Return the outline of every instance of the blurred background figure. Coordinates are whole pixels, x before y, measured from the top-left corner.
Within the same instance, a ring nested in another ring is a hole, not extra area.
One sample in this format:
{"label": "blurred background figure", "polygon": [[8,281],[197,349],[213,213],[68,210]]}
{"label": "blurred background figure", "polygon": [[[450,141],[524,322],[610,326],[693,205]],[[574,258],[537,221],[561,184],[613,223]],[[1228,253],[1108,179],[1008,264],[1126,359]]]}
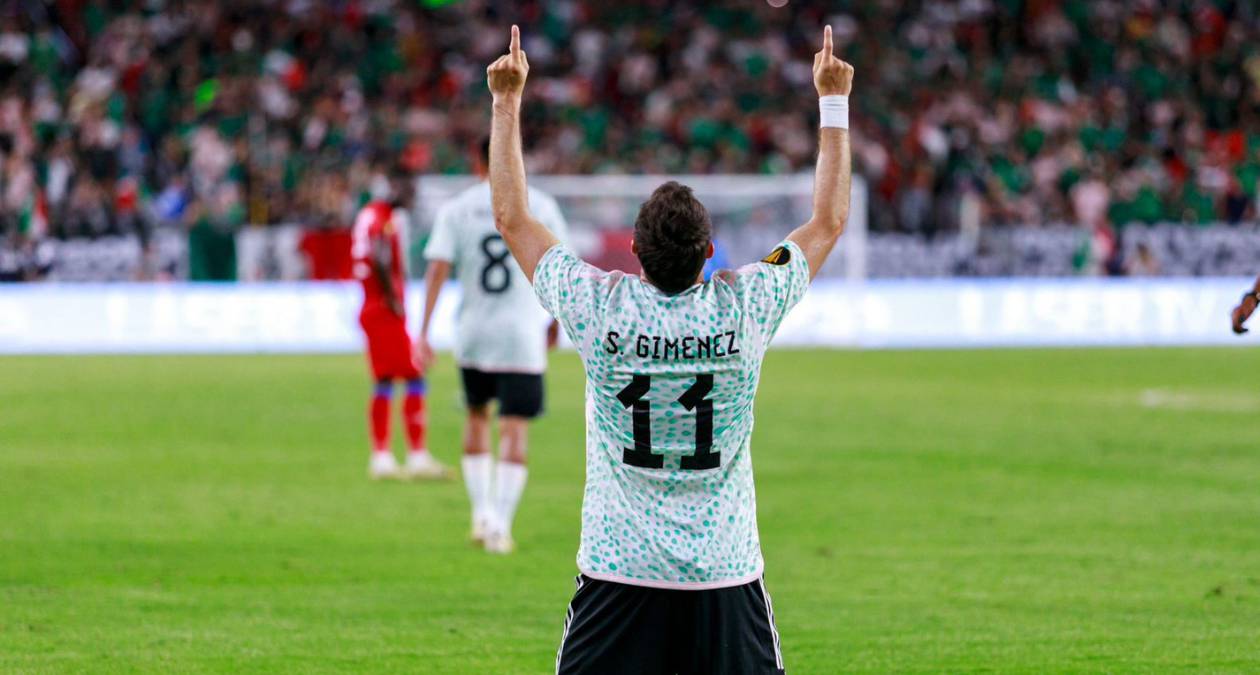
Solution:
{"label": "blurred background figure", "polygon": [[[779,10],[760,2],[530,3],[393,1],[329,3],[64,0],[3,5],[0,57],[0,243],[13,279],[243,278],[347,278],[349,271],[348,227],[383,165],[397,163],[413,174],[468,174],[467,152],[486,129],[483,66],[494,52],[493,31],[509,10],[523,24],[540,94],[526,108],[532,174],[797,173],[812,163],[811,107],[799,84],[809,76],[808,32],[825,21],[835,25],[838,51],[866,76],[869,93],[853,112],[855,170],[869,185],[870,276],[1122,274],[1132,245],[1124,230],[1153,230],[1146,244],[1161,257],[1160,274],[1201,274],[1211,246],[1200,231],[1178,234],[1187,225],[1255,223],[1260,179],[1260,23],[1254,2],[1077,2],[792,3]],[[1107,259],[1088,261],[1072,251],[1097,236],[1116,242]],[[720,235],[734,253],[745,235],[716,216]],[[1232,240],[1251,247],[1259,235],[1250,226],[1230,231]],[[1243,273],[1242,261],[1225,261],[1214,273]],[[49,241],[38,263],[30,251]]]}
{"label": "blurred background figure", "polygon": [[[375,383],[367,414],[372,447],[368,471],[372,479],[414,478],[439,479],[450,477],[448,469],[434,459],[427,449],[426,385],[407,325],[405,309],[405,262],[403,256],[408,207],[411,200],[410,180],[404,172],[398,172],[382,188],[384,193],[366,205],[356,217],[352,237],[355,276],[362,283],[363,301],[358,320],[366,338],[367,357]],[[405,382],[405,393],[401,413],[408,448],[406,463],[399,467],[392,449],[391,424],[393,390],[396,379]]]}
{"label": "blurred background figure", "polygon": [[1159,261],[1146,243],[1139,243],[1136,247],[1134,256],[1128,265],[1126,271],[1128,275],[1138,277],[1158,276],[1160,272],[1160,268]]}
{"label": "blurred background figure", "polygon": [[[474,145],[469,160],[478,182],[442,205],[424,253],[429,265],[425,278],[426,296],[418,340],[420,356],[426,365],[431,364],[435,353],[428,342],[431,320],[441,292],[454,269],[461,289],[457,318],[455,356],[460,373],[466,415],[461,466],[471,506],[471,540],[491,553],[506,554],[516,549],[511,527],[527,480],[528,426],[546,410],[544,378],[548,350],[556,345],[559,326],[540,306],[528,280],[496,229],[488,177],[489,138]],[[529,191],[530,208],[560,241],[568,240],[568,225],[554,198],[532,187]],[[491,403],[497,401],[499,448],[497,463],[491,451]]]}

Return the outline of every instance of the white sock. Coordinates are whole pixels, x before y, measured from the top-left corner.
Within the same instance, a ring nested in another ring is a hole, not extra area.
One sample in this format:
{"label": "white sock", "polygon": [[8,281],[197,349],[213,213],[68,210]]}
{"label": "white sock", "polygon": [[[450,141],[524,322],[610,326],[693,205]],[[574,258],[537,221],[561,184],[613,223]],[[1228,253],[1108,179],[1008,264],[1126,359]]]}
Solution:
{"label": "white sock", "polygon": [[503,534],[510,534],[515,513],[526,483],[527,475],[526,465],[504,461],[500,461],[496,466],[494,506],[499,525]]}
{"label": "white sock", "polygon": [[492,460],[490,453],[482,453],[474,455],[465,454],[461,461],[462,470],[472,508],[472,514],[474,521],[484,520],[490,513],[491,505],[491,496]]}

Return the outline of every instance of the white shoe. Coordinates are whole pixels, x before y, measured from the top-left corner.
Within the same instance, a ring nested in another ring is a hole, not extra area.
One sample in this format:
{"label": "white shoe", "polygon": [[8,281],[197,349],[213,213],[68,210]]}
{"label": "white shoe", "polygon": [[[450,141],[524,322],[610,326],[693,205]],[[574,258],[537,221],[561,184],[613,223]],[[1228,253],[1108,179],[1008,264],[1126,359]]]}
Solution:
{"label": "white shoe", "polygon": [[439,462],[428,452],[409,453],[405,464],[402,470],[403,477],[410,479],[435,480],[446,480],[453,477],[453,472],[447,467]]}
{"label": "white shoe", "polygon": [[373,452],[370,461],[368,471],[370,477],[374,480],[379,480],[396,479],[401,477],[400,468],[393,454],[388,452]]}
{"label": "white shoe", "polygon": [[483,547],[487,540],[488,536],[492,529],[491,524],[487,518],[479,514],[474,514],[469,538],[472,544],[479,547]]}
{"label": "white shoe", "polygon": [[514,552],[516,546],[514,541],[509,533],[500,532],[490,534],[486,537],[484,546],[487,553],[505,555]]}

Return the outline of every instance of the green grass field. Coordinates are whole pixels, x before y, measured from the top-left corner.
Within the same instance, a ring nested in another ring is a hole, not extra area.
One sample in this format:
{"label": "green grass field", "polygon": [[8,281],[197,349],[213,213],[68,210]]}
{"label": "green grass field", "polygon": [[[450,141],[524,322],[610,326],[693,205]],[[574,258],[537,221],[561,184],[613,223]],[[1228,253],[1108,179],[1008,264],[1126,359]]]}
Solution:
{"label": "green grass field", "polygon": [[[754,441],[763,547],[789,672],[1260,672],[1260,353],[1253,350],[959,351],[955,352],[774,352],[766,361]],[[550,382],[550,415],[535,428],[531,478],[517,523],[518,554],[495,559],[469,547],[463,484],[373,484],[366,479],[365,400],[369,387],[360,357],[132,357],[0,359],[0,671],[549,673],[573,578],[583,471],[581,370],[574,356],[557,357]],[[460,416],[449,356],[430,380],[431,446],[439,458],[456,463]]]}

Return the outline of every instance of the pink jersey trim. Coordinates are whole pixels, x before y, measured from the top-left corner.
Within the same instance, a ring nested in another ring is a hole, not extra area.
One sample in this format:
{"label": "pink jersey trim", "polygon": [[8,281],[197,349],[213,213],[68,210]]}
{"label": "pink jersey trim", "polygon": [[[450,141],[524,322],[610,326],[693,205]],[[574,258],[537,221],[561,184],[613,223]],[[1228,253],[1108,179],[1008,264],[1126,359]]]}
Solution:
{"label": "pink jersey trim", "polygon": [[756,571],[743,577],[701,583],[675,582],[636,579],[614,575],[595,573],[579,568],[582,574],[590,578],[602,581],[652,588],[675,590],[688,590],[695,591],[725,588],[743,585],[756,581],[762,577],[764,570],[764,561],[759,563]]}

